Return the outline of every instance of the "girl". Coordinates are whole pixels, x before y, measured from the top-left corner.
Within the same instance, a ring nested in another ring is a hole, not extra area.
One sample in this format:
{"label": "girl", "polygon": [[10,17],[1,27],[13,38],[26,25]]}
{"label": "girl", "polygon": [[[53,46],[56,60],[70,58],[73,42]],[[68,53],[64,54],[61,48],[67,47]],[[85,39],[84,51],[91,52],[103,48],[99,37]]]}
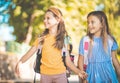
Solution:
{"label": "girl", "polygon": [[[41,82],[44,83],[67,83],[66,70],[66,69],[62,60],[62,49],[64,45],[64,39],[66,32],[64,22],[62,16],[62,14],[60,10],[54,7],[51,7],[46,11],[44,19],[44,24],[46,28],[44,32],[42,33],[40,37],[36,39],[33,45],[29,51],[20,59],[16,66],[16,71],[19,75],[19,66],[20,64],[25,62],[27,60],[35,53],[38,48],[39,45],[43,46],[42,47],[42,56],[41,63],[42,63],[40,67],[41,77]],[[71,61],[69,55],[69,53],[66,46],[66,62],[67,66],[71,68],[77,75],[83,79],[87,76],[85,72],[81,71],[77,68],[75,66]]]}
{"label": "girl", "polygon": [[[120,65],[119,62],[116,57],[116,51],[118,47],[117,43],[113,36],[110,34],[109,27],[108,23],[107,18],[104,12],[100,11],[92,11],[94,12],[90,12],[87,17],[88,28],[87,32],[87,36],[83,37],[80,42],[79,49],[79,55],[78,64],[80,69],[83,70],[85,69],[83,67],[84,63],[83,59],[86,60],[85,56],[86,53],[88,53],[87,56],[86,54],[87,58],[88,63],[86,67],[86,71],[88,75],[87,80],[88,83],[118,83],[118,82],[115,71],[113,67],[113,66],[114,65],[117,70],[117,72],[120,76],[120,70],[117,69],[120,69]],[[113,65],[111,64],[113,63]],[[85,80],[84,82],[86,82]],[[87,51],[88,49],[88,52]]]}

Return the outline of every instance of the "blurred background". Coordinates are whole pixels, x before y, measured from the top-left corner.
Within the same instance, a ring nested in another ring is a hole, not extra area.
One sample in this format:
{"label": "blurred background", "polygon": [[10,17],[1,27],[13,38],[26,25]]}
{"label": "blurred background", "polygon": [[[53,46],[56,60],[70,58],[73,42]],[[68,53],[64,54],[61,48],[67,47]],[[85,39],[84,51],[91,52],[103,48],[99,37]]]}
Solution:
{"label": "blurred background", "polygon": [[14,71],[16,63],[26,52],[31,46],[33,42],[38,36],[45,28],[43,24],[44,14],[47,9],[51,6],[54,6],[58,8],[62,11],[67,31],[71,38],[71,42],[73,45],[73,49],[72,53],[74,54],[76,58],[75,61],[75,65],[77,61],[78,51],[79,42],[82,36],[86,34],[87,22],[87,18],[86,17],[88,13],[94,10],[101,10],[105,12],[108,18],[109,25],[111,30],[111,32],[116,39],[119,46],[119,48],[117,51],[117,56],[120,62],[120,0],[0,0],[0,82],[9,80],[10,81],[14,83],[15,82],[20,81],[21,83],[27,79],[29,80],[33,80],[34,76],[34,72],[33,67],[36,55],[35,53],[34,56],[33,56],[26,62],[21,66],[21,72],[20,76],[17,76]]}

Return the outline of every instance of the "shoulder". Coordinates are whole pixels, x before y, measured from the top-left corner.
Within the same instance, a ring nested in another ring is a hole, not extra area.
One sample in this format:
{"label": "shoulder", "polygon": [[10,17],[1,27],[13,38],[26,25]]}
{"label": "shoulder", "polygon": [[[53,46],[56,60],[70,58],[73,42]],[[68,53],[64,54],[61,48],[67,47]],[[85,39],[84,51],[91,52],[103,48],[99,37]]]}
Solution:
{"label": "shoulder", "polygon": [[80,46],[85,46],[83,45],[87,43],[88,45],[90,41],[90,40],[89,36],[83,36],[80,41],[80,45],[79,43]]}
{"label": "shoulder", "polygon": [[114,45],[113,44],[115,40],[116,39],[112,36],[108,35],[108,42],[110,45]]}
{"label": "shoulder", "polygon": [[40,39],[38,36],[33,43],[33,46],[38,46]]}
{"label": "shoulder", "polygon": [[89,43],[90,39],[89,36],[83,36],[82,38],[83,42],[88,41]]}
{"label": "shoulder", "polygon": [[118,49],[118,45],[116,40],[115,37],[111,36],[113,37],[110,36],[108,39],[108,43],[111,49],[113,50],[117,50]]}

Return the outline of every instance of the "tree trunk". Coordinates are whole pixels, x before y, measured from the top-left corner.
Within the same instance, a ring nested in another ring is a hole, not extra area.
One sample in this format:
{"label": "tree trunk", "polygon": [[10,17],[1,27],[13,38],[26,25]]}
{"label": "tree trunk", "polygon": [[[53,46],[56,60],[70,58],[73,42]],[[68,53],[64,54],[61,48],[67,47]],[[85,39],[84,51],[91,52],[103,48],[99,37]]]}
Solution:
{"label": "tree trunk", "polygon": [[32,23],[35,17],[33,13],[31,16],[30,22],[29,20],[28,31],[26,37],[27,38],[23,41],[27,44],[29,44],[32,38],[32,34],[33,28]]}

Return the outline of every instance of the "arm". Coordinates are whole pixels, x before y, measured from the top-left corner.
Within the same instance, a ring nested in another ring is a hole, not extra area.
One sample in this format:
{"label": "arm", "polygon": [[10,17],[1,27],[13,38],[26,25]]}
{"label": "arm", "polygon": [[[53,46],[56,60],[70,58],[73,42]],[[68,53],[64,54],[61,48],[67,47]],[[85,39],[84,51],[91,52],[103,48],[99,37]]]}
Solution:
{"label": "arm", "polygon": [[118,76],[120,76],[120,63],[117,58],[116,53],[116,51],[112,51],[111,55],[112,53],[112,58],[113,64],[117,73]]}
{"label": "arm", "polygon": [[81,55],[79,55],[78,60],[78,68],[83,71],[84,71],[83,64],[84,66],[84,57]]}
{"label": "arm", "polygon": [[65,62],[66,60],[66,65],[73,71],[83,79],[84,79],[88,76],[87,75],[84,71],[80,71],[74,64],[70,59],[70,56],[68,55],[67,54],[66,58]]}
{"label": "arm", "polygon": [[19,61],[20,63],[20,60],[23,64],[25,62],[37,51],[37,47],[36,46],[32,46],[28,51]]}
{"label": "arm", "polygon": [[[84,67],[84,56],[83,56],[79,54],[78,61],[78,68],[83,71],[84,71],[83,65]],[[87,80],[79,78],[80,79],[82,83],[87,83]]]}
{"label": "arm", "polygon": [[22,57],[21,58],[17,63],[15,68],[15,72],[19,75],[20,71],[19,73],[19,68],[21,64],[25,62],[35,53],[37,49],[36,46],[32,46],[24,56]]}
{"label": "arm", "polygon": [[88,49],[88,45],[85,46],[87,47],[84,47],[84,42],[85,38],[83,37],[80,41],[79,46],[79,50],[78,63],[78,68],[83,71],[84,71],[84,67],[83,69],[84,63],[84,57],[85,53],[83,52],[85,52],[84,48],[86,48]]}
{"label": "arm", "polygon": [[44,40],[45,37],[46,36],[37,38],[33,44],[33,45],[28,51],[18,62],[15,68],[15,72],[19,75],[19,66],[23,63],[27,61],[37,50],[40,43],[40,42]]}
{"label": "arm", "polygon": [[40,37],[36,39],[33,45],[28,51],[19,61],[20,62],[24,63],[26,61],[38,50],[39,44],[41,47],[41,42],[44,40],[45,36],[41,37]]}

